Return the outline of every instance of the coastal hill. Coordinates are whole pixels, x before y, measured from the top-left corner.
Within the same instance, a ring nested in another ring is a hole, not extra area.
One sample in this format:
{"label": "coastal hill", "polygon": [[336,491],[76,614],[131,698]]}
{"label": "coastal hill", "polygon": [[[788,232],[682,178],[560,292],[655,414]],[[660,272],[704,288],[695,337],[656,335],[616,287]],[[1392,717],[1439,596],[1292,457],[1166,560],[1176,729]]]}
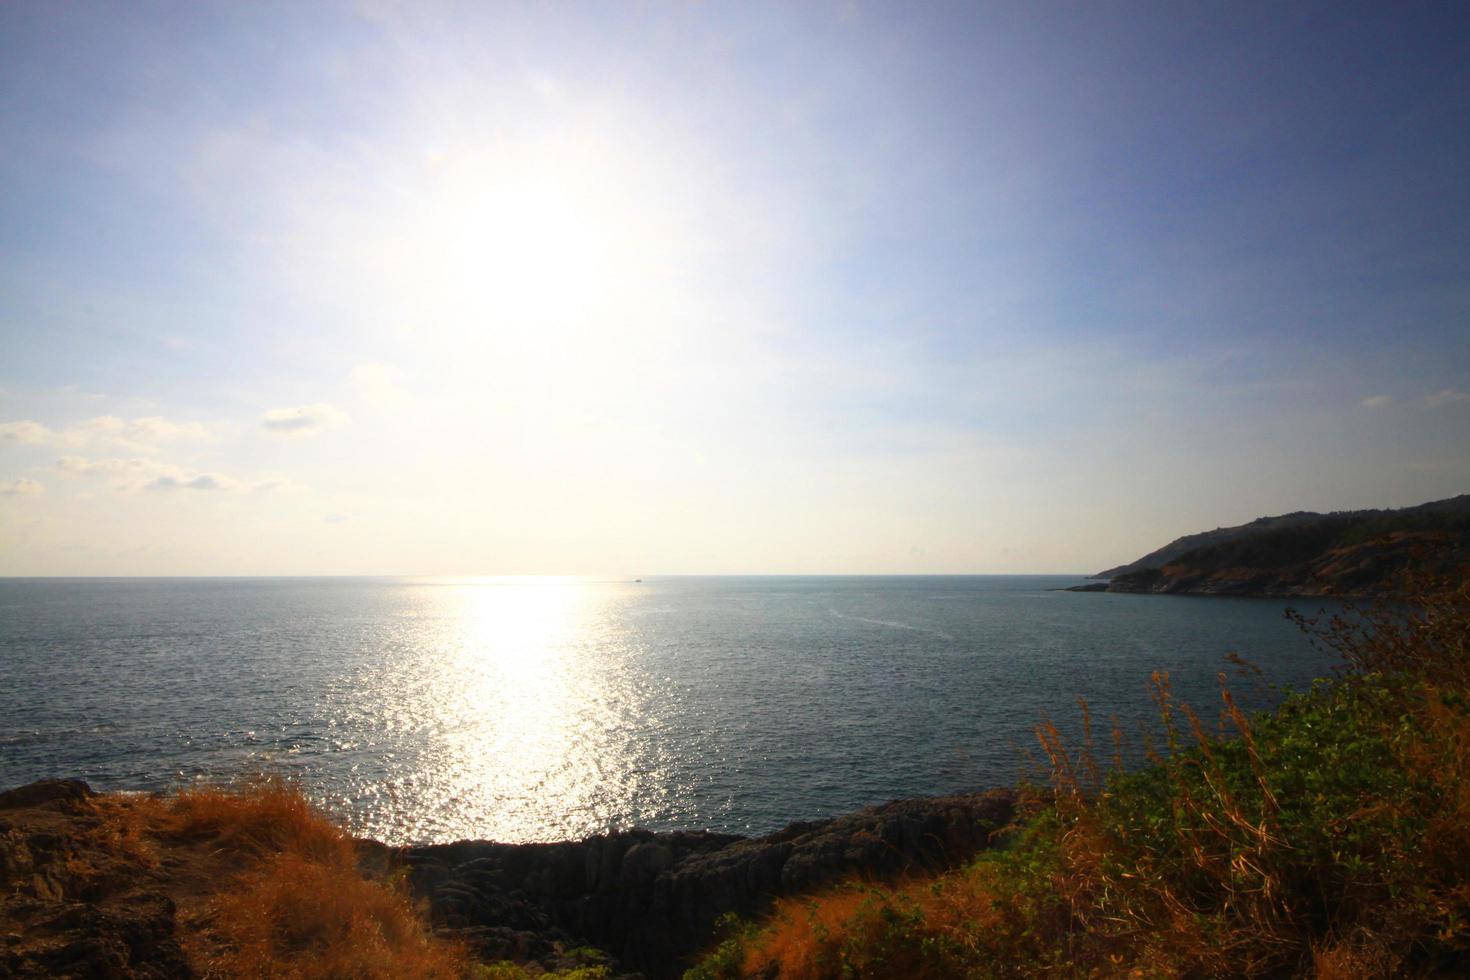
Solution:
{"label": "coastal hill", "polygon": [[1401,509],[1320,513],[1300,511],[1181,537],[1133,562],[1098,573],[1093,578],[1108,579],[1107,592],[1285,596],[1364,596],[1379,593],[1409,566],[1442,572],[1470,561],[1470,494]]}

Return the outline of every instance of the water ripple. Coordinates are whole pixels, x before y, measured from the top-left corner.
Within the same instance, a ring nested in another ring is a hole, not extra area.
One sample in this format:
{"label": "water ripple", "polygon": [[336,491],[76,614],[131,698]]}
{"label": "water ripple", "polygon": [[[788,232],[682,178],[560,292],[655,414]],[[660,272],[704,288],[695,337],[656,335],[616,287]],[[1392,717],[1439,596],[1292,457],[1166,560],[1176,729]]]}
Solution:
{"label": "water ripple", "polygon": [[1046,710],[1065,721],[1078,694],[1132,728],[1147,716],[1146,679],[1156,668],[1173,671],[1178,692],[1199,704],[1215,704],[1214,675],[1231,649],[1262,665],[1272,679],[1301,686],[1326,668],[1270,602],[1047,593],[1072,579],[970,577],[925,579],[803,578],[655,579],[638,585],[557,580],[0,580],[0,787],[54,775],[80,775],[105,788],[151,789],[272,772],[300,779],[311,795],[363,832],[394,842],[471,838],[550,840],[634,825],[756,832],[893,798],[1014,782],[1032,726]]}

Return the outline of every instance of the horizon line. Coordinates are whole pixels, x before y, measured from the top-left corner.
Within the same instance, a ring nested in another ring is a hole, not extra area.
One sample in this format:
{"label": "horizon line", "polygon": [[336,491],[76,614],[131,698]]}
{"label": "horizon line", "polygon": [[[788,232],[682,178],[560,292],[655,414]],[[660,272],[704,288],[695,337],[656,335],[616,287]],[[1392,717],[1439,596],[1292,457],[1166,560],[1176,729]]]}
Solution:
{"label": "horizon line", "polygon": [[800,578],[804,577],[843,578],[883,577],[895,578],[980,577],[1092,577],[1093,572],[1046,572],[671,572],[645,573],[641,575],[608,575],[585,573],[317,573],[292,574],[270,573],[212,574],[170,574],[148,575],[120,574],[33,575],[15,574],[0,575],[0,581],[31,580],[125,580],[232,579],[429,579],[502,580],[545,580],[550,579],[641,582],[645,579],[694,578]]}

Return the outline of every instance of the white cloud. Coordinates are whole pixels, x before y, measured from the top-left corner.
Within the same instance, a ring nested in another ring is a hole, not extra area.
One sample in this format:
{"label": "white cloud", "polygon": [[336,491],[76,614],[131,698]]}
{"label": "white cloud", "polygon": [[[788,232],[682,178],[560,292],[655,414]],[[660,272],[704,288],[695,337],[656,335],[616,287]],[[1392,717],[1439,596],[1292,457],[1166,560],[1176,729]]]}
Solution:
{"label": "white cloud", "polygon": [[237,479],[219,473],[190,471],[178,466],[147,458],[120,458],[90,459],[78,456],[66,456],[56,461],[57,470],[65,476],[108,480],[111,489],[119,492],[185,490],[205,490],[234,491],[247,489],[246,485]]}
{"label": "white cloud", "polygon": [[178,468],[151,459],[139,458],[118,458],[90,459],[78,456],[66,456],[57,460],[57,469],[66,475],[91,477],[146,476],[163,475],[178,472]]}
{"label": "white cloud", "polygon": [[161,475],[148,483],[145,489],[154,490],[174,490],[178,489],[197,490],[235,490],[241,487],[240,482],[220,474],[210,473],[201,473],[191,477],[183,477],[172,475]]}
{"label": "white cloud", "polygon": [[43,444],[49,441],[53,435],[52,431],[45,426],[31,420],[18,421],[0,424],[0,440],[29,444]]}
{"label": "white cloud", "polygon": [[299,406],[271,409],[263,415],[262,424],[268,431],[285,436],[308,436],[344,425],[348,420],[346,413],[332,405],[323,402]]}
{"label": "white cloud", "polygon": [[1424,404],[1430,408],[1437,408],[1452,404],[1470,401],[1470,393],[1455,389],[1444,389],[1425,397]]}
{"label": "white cloud", "polygon": [[1386,395],[1375,395],[1362,399],[1360,404],[1364,407],[1375,408],[1387,406],[1393,402],[1392,396]]}
{"label": "white cloud", "polygon": [[72,430],[79,435],[92,435],[106,437],[121,435],[127,426],[127,422],[116,416],[107,415],[91,418],[81,423]]}
{"label": "white cloud", "polygon": [[33,420],[22,420],[0,424],[0,440],[32,445],[52,445],[71,448],[79,448],[95,443],[105,443],[136,452],[151,452],[164,443],[188,440],[203,440],[208,434],[206,427],[200,422],[177,422],[158,416],[139,417],[131,420],[103,414],[60,429],[54,429]]}
{"label": "white cloud", "polygon": [[371,404],[388,407],[400,405],[408,399],[407,392],[396,383],[395,378],[397,372],[389,365],[378,363],[368,363],[355,366],[350,373],[350,379],[363,399]]}
{"label": "white cloud", "polygon": [[147,447],[161,443],[203,439],[208,435],[205,427],[200,422],[175,422],[159,416],[150,416],[126,420],[113,416],[100,416],[82,423],[79,429],[120,443],[141,447]]}
{"label": "white cloud", "polygon": [[0,495],[7,496],[30,496],[44,493],[44,485],[35,480],[24,478],[19,478],[7,484],[0,484]]}
{"label": "white cloud", "polygon": [[231,490],[236,489],[240,486],[239,482],[229,477],[214,473],[202,473],[185,482],[185,487],[189,489],[202,490]]}

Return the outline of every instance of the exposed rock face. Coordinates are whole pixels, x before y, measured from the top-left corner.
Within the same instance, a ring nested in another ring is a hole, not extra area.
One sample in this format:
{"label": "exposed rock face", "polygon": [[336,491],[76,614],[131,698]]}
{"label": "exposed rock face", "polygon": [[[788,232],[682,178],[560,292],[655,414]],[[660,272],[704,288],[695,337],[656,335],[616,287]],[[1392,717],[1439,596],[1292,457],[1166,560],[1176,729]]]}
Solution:
{"label": "exposed rock face", "polygon": [[487,957],[544,957],[553,943],[598,945],[624,965],[656,977],[676,976],[713,937],[715,922],[726,913],[749,915],[763,910],[774,897],[811,890],[849,876],[890,877],[914,869],[932,870],[949,865],[989,845],[991,832],[1011,822],[1015,798],[1006,790],[987,794],[899,801],[830,820],[794,824],[774,834],[756,839],[709,833],[662,833],[634,830],[565,843],[517,845],[471,842],[408,848],[397,852],[408,864],[414,889],[428,898],[436,924],[477,940]]}
{"label": "exposed rock face", "polygon": [[0,794],[0,935],[0,976],[139,978],[189,977],[191,973],[176,935],[175,906],[144,867],[119,863],[115,857],[89,844],[87,831],[93,820],[85,806],[92,793],[85,783],[75,780],[47,780]]}

